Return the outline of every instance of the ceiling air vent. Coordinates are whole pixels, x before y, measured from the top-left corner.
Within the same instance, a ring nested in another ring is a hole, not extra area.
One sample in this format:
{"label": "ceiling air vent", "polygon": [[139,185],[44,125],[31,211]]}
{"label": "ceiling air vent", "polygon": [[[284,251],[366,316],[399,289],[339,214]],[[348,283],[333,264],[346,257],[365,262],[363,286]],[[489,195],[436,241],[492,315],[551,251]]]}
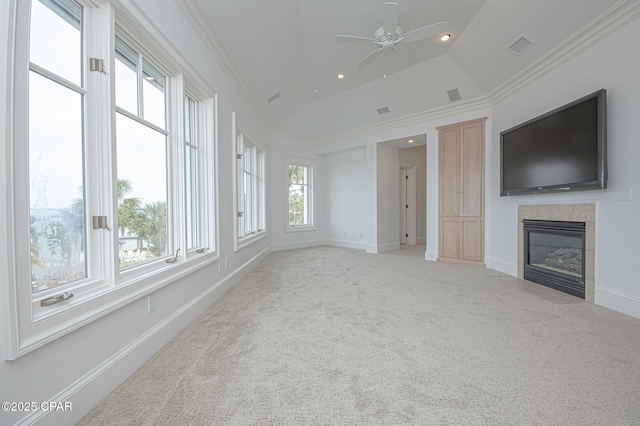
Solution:
{"label": "ceiling air vent", "polygon": [[377,110],[378,114],[384,114],[390,112],[389,108],[387,107],[383,107],[378,109]]}
{"label": "ceiling air vent", "polygon": [[506,47],[506,48],[516,55],[520,55],[536,43],[534,41],[522,34]]}
{"label": "ceiling air vent", "polygon": [[281,92],[278,92],[276,93],[267,99],[267,102],[270,103],[271,103],[276,100],[281,96],[280,93]]}
{"label": "ceiling air vent", "polygon": [[447,94],[451,102],[462,100],[458,89],[457,88],[453,88],[455,89],[447,90]]}

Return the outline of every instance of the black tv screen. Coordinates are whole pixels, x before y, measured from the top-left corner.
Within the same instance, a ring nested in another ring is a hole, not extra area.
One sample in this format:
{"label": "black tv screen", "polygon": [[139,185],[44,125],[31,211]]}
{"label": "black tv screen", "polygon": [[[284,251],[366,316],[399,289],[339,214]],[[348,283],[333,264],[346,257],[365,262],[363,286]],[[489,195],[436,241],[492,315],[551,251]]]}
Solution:
{"label": "black tv screen", "polygon": [[607,174],[606,147],[606,91],[603,89],[575,101],[505,131],[501,132],[501,196],[518,195],[552,192],[600,189],[606,188]]}

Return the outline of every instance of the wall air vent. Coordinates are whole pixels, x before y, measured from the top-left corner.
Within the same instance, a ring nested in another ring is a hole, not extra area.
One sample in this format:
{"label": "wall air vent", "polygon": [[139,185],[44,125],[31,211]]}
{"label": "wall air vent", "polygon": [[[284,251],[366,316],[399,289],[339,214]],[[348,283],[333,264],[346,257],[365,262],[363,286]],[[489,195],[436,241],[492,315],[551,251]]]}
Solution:
{"label": "wall air vent", "polygon": [[520,55],[523,53],[535,44],[535,42],[526,36],[522,34],[506,47],[507,49],[516,55]]}
{"label": "wall air vent", "polygon": [[389,113],[390,111],[388,107],[382,107],[377,109],[378,114],[382,114]]}
{"label": "wall air vent", "polygon": [[452,102],[461,100],[461,97],[458,89],[457,88],[453,88],[455,89],[447,90],[447,94],[449,98],[450,102]]}
{"label": "wall air vent", "polygon": [[278,92],[276,93],[267,99],[267,102],[270,103],[271,103],[276,100],[281,96],[280,93],[281,92]]}

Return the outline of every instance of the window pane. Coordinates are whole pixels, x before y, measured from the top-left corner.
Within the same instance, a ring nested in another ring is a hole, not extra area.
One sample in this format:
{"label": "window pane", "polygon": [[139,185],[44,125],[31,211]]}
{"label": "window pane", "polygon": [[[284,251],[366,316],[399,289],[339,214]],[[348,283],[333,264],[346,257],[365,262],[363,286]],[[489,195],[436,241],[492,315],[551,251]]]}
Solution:
{"label": "window pane", "polygon": [[123,267],[142,262],[167,253],[167,183],[166,160],[166,136],[124,116],[117,113],[117,157],[119,234],[120,238],[120,266]]}
{"label": "window pane", "polygon": [[192,145],[197,146],[196,135],[195,136],[196,128],[196,102],[188,97],[185,97],[185,140]]}
{"label": "window pane", "polygon": [[265,182],[264,178],[265,174],[265,155],[264,151],[257,151],[257,186],[256,190],[257,194],[257,203],[256,210],[258,226],[258,230],[265,230],[265,210]]}
{"label": "window pane", "polygon": [[289,188],[289,222],[291,226],[305,224],[305,187],[302,185],[295,185],[291,184]]}
{"label": "window pane", "polygon": [[253,196],[252,179],[250,173],[244,172],[244,196],[245,208],[244,212],[245,228],[245,233],[253,232]]}
{"label": "window pane", "polygon": [[143,61],[143,99],[144,119],[164,129],[166,125],[165,116],[165,77],[157,70],[145,61]]}
{"label": "window pane", "polygon": [[33,0],[31,11],[30,44],[30,61],[82,87],[82,40],[81,36],[82,16],[82,8],[78,3],[68,0]]}
{"label": "window pane", "polygon": [[245,146],[244,147],[243,155],[244,163],[244,170],[247,174],[252,172],[252,151],[251,147]]}
{"label": "window pane", "polygon": [[301,184],[305,182],[305,171],[306,167],[294,165],[289,165],[289,184]]}
{"label": "window pane", "polygon": [[115,77],[116,81],[115,83],[116,105],[138,116],[138,108],[137,79],[137,75],[135,62],[132,66],[131,62],[122,59],[122,55],[117,54],[115,62]]}
{"label": "window pane", "polygon": [[253,202],[252,167],[252,148],[245,145],[243,154],[244,164],[244,180],[243,184],[244,192],[244,222],[245,233],[249,233],[254,231],[253,226]]}
{"label": "window pane", "polygon": [[29,168],[30,190],[30,224],[32,285],[35,292],[86,277],[85,250],[85,214],[83,168],[83,96],[31,71],[29,82]]}
{"label": "window pane", "polygon": [[185,96],[185,108],[184,112],[185,130],[185,143],[186,180],[187,241],[189,249],[197,247],[201,244],[199,236],[199,212],[198,179],[197,155],[196,118],[196,102],[187,96]]}
{"label": "window pane", "polygon": [[306,166],[293,165],[289,165],[289,220],[290,226],[301,225],[307,225],[311,223],[310,212],[310,175],[310,168]]}
{"label": "window pane", "polygon": [[186,184],[187,206],[187,228],[188,248],[193,248],[199,246],[200,242],[198,236],[198,202],[197,179],[197,150],[188,146],[186,148],[186,176],[187,180]]}

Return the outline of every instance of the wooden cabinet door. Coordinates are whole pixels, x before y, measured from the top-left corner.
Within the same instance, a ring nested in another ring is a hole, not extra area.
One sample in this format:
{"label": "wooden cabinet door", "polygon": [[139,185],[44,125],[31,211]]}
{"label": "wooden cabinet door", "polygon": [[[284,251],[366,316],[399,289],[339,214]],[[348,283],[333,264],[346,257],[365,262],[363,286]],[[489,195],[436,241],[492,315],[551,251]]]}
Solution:
{"label": "wooden cabinet door", "polygon": [[459,221],[456,217],[450,218],[441,217],[440,222],[440,227],[439,231],[440,235],[440,257],[451,258],[456,259],[460,258],[460,246]]}
{"label": "wooden cabinet door", "polygon": [[460,231],[460,259],[470,261],[483,262],[483,223],[482,219],[474,219],[464,218],[459,221]]}
{"label": "wooden cabinet door", "polygon": [[467,125],[461,126],[460,155],[460,199],[459,216],[465,216],[478,217],[483,216],[483,201],[482,203],[484,182],[483,169],[484,158],[483,141],[483,123],[477,122]]}
{"label": "wooden cabinet door", "polygon": [[459,132],[457,128],[451,129],[443,129],[440,134],[440,143],[439,147],[440,151],[439,160],[440,176],[439,183],[440,205],[440,216],[458,216],[459,206],[459,199],[460,155]]}
{"label": "wooden cabinet door", "polygon": [[439,136],[439,259],[478,264],[483,264],[484,258],[484,118],[437,128]]}

